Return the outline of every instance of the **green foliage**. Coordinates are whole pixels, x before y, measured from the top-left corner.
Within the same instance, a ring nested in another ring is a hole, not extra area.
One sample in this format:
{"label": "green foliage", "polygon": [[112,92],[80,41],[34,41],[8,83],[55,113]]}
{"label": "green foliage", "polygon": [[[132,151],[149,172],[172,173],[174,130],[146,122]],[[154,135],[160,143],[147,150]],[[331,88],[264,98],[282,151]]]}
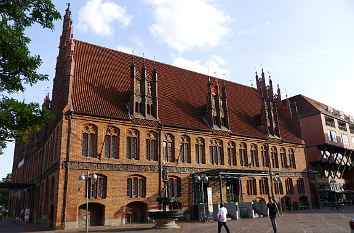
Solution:
{"label": "green foliage", "polygon": [[[31,56],[30,52],[27,46],[31,40],[24,33],[25,29],[35,23],[39,23],[44,28],[54,29],[53,21],[61,18],[60,13],[55,10],[54,6],[50,0],[0,0],[0,92],[13,93],[25,91],[24,85],[27,84],[31,86],[39,81],[48,80],[48,75],[36,73],[42,62],[38,55]],[[26,141],[28,133],[38,129],[44,123],[50,119],[50,115],[47,109],[41,109],[39,105],[35,103],[25,104],[2,95],[0,106],[0,154],[7,142],[16,139]]]}
{"label": "green foliage", "polygon": [[[9,191],[9,189],[0,189],[0,205],[4,205],[7,209],[8,207]],[[0,183],[10,183],[11,181],[11,175],[10,173],[4,178],[2,178],[2,181]]]}

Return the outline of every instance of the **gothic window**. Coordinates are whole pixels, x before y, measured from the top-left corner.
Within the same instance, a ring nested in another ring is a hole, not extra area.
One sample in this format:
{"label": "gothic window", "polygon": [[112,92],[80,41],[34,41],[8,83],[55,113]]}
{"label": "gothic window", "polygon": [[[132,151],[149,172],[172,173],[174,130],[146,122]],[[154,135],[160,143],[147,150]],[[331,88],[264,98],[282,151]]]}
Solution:
{"label": "gothic window", "polygon": [[164,136],[163,147],[164,160],[168,162],[174,162],[174,137],[172,135],[168,134]]}
{"label": "gothic window", "polygon": [[259,167],[258,153],[258,149],[256,144],[251,144],[250,149],[251,161],[251,165],[254,167]]}
{"label": "gothic window", "polygon": [[272,147],[271,150],[272,166],[274,168],[279,168],[278,155],[277,149],[276,147]]}
{"label": "gothic window", "polygon": [[294,194],[294,190],[293,183],[291,178],[287,178],[285,181],[286,191],[287,194]]}
{"label": "gothic window", "polygon": [[280,150],[280,152],[281,164],[282,168],[288,168],[287,164],[287,160],[285,148],[282,147]]}
{"label": "gothic window", "polygon": [[97,142],[96,141],[97,130],[96,126],[92,125],[86,125],[83,130],[82,139],[82,156],[87,157],[95,157],[96,155]]}
{"label": "gothic window", "polygon": [[269,161],[268,154],[266,148],[268,148],[264,145],[265,146],[261,146],[261,155],[262,163],[262,167],[269,167]]}
{"label": "gothic window", "polygon": [[179,161],[186,163],[190,163],[191,162],[190,155],[190,140],[188,136],[182,136],[181,139],[180,144]]}
{"label": "gothic window", "polygon": [[257,195],[256,179],[254,178],[250,178],[248,179],[247,180],[247,194],[250,195]]}
{"label": "gothic window", "polygon": [[130,159],[138,160],[139,158],[139,132],[136,130],[130,129],[132,130],[128,130],[127,139],[127,158]]}
{"label": "gothic window", "polygon": [[105,157],[108,158],[119,158],[119,131],[118,129],[114,127],[109,127],[106,132],[104,145],[105,149]]}
{"label": "gothic window", "polygon": [[181,195],[181,179],[177,177],[170,177],[168,180],[168,196],[171,197],[180,197]]}
{"label": "gothic window", "polygon": [[274,181],[273,180],[274,184],[273,182],[274,188],[275,195],[276,194],[283,194],[283,186],[282,182],[279,183]]}
{"label": "gothic window", "polygon": [[127,179],[127,197],[132,198],[144,198],[146,195],[146,181],[145,177],[139,176],[132,176]]}
{"label": "gothic window", "polygon": [[213,164],[218,165],[222,165],[224,164],[223,151],[223,145],[221,140],[212,140],[211,139],[209,148],[210,152],[210,163]]}
{"label": "gothic window", "polygon": [[235,143],[231,141],[232,142],[229,142],[227,146],[229,147],[227,147],[228,159],[228,165],[230,165],[237,166],[236,151],[236,147]]}
{"label": "gothic window", "polygon": [[240,163],[241,166],[246,166],[247,168],[248,164],[247,148],[247,145],[244,143],[240,143],[239,149]]}
{"label": "gothic window", "polygon": [[295,158],[294,150],[293,149],[289,149],[288,151],[289,157],[289,167],[293,169],[296,169],[296,165]]}
{"label": "gothic window", "polygon": [[151,82],[148,82],[148,86],[147,91],[148,96],[151,96],[152,95],[151,86],[152,86]]}
{"label": "gothic window", "polygon": [[260,194],[263,195],[267,195],[269,192],[268,179],[264,177],[260,179],[259,182]]}
{"label": "gothic window", "polygon": [[301,178],[297,180],[298,194],[304,194],[305,192],[304,180]]}
{"label": "gothic window", "polygon": [[199,164],[201,164],[199,163],[205,164],[206,160],[205,162],[205,146],[204,139],[202,138],[198,138],[197,137],[195,146],[196,158],[196,163]]}
{"label": "gothic window", "polygon": [[94,199],[102,199],[106,198],[107,186],[107,179],[106,177],[101,175],[97,175],[97,179],[95,180],[86,177],[85,188],[85,197],[87,197],[87,185],[89,185],[88,187],[88,191],[89,197],[87,198]]}
{"label": "gothic window", "polygon": [[157,145],[157,137],[156,133],[152,132],[150,132],[146,134],[146,160],[151,160],[156,161],[158,160]]}

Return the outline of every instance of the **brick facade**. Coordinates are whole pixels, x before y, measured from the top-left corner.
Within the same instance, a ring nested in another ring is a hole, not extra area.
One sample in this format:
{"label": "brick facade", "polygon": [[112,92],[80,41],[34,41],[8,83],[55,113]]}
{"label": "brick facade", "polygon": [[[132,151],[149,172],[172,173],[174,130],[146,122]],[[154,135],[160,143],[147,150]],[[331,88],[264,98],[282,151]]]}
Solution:
{"label": "brick facade", "polygon": [[[142,101],[149,98],[131,98],[126,94],[135,89],[136,82],[125,81],[124,77],[128,77],[132,68],[129,64],[130,55],[119,53],[114,60],[123,73],[118,75],[119,82],[112,79],[111,84],[119,83],[119,88],[111,88],[116,98],[110,97],[108,89],[102,92],[98,83],[86,92],[80,77],[96,78],[87,74],[80,76],[85,72],[84,59],[91,59],[95,54],[85,57],[84,50],[96,51],[97,59],[113,53],[108,49],[73,40],[72,35],[70,12],[69,8],[64,18],[64,27],[58,54],[66,54],[62,51],[73,51],[72,57],[58,55],[57,72],[53,88],[53,98],[51,108],[56,115],[56,119],[31,137],[30,145],[16,144],[12,182],[34,184],[30,189],[12,192],[10,199],[10,215],[16,215],[23,209],[31,208],[31,221],[54,227],[76,228],[82,226],[86,211],[85,181],[79,180],[79,176],[88,172],[97,174],[103,181],[97,186],[90,185],[90,195],[98,197],[89,199],[89,213],[90,223],[94,225],[114,225],[147,220],[147,211],[159,208],[156,198],[163,196],[162,167],[167,168],[168,176],[180,181],[175,205],[183,209],[185,218],[195,217],[196,193],[195,174],[211,171],[237,172],[237,180],[241,184],[237,189],[236,201],[245,202],[266,200],[273,195],[278,202],[278,194],[274,193],[273,177],[277,174],[282,178],[283,193],[279,195],[288,210],[300,205],[311,206],[310,193],[304,144],[296,129],[291,129],[288,125],[296,124],[296,120],[285,121],[287,110],[277,109],[278,102],[273,97],[273,89],[271,85],[266,87],[264,73],[257,81],[257,89],[225,81],[219,98],[211,87],[210,77],[162,64],[157,63],[157,71],[162,78],[158,80],[159,99],[157,112],[157,97],[148,102],[155,111],[149,115],[147,110],[134,116],[130,111],[135,111],[130,101]],[[192,81],[191,76],[204,82],[202,102],[197,103],[197,97],[186,98],[187,94],[183,95],[171,83],[175,77],[167,77],[171,70],[180,73],[181,77]],[[117,158],[106,158],[106,139],[108,127],[117,130]],[[156,135],[157,161],[146,159],[147,134],[152,132]],[[134,148],[128,147],[129,130],[135,130],[137,134],[137,159],[128,159],[128,150],[135,154]],[[219,179],[212,179],[205,185],[213,189],[213,203],[221,203]],[[172,151],[173,161],[168,161],[164,156],[164,140],[166,135],[173,135]],[[196,143],[201,137],[203,142],[205,164],[197,163],[196,154]],[[132,191],[134,198],[128,195],[128,181],[129,177],[138,177],[143,180],[134,187],[146,187]],[[217,152],[217,164],[212,163],[210,149],[214,140],[218,140],[222,148],[221,153]],[[221,181],[223,202],[229,200],[230,189],[227,178]],[[228,156],[228,145],[232,141],[235,146],[236,163],[229,165]],[[183,162],[180,146],[182,138],[187,145],[188,162]],[[254,177],[256,184],[256,192],[248,193],[247,180]],[[260,178],[265,178],[269,188],[261,195]],[[251,148],[255,148],[259,166],[251,163]],[[284,147],[287,161],[285,167],[281,166],[280,150]],[[287,193],[285,183],[289,178],[292,182],[294,191]],[[304,193],[299,193],[297,183],[300,178],[304,180]],[[272,160],[271,150],[277,150],[277,167]],[[289,151],[294,151],[295,163],[290,167]],[[265,148],[266,161],[262,161],[261,147]],[[242,159],[249,161],[242,166],[240,162],[242,153],[246,153]],[[86,145],[88,149],[88,157],[82,154]],[[136,64],[142,64],[142,58],[136,57]],[[168,96],[181,96],[176,100]],[[97,187],[99,194],[95,193],[93,187]],[[267,162],[271,167],[262,166]],[[146,60],[147,66],[153,62]]]}

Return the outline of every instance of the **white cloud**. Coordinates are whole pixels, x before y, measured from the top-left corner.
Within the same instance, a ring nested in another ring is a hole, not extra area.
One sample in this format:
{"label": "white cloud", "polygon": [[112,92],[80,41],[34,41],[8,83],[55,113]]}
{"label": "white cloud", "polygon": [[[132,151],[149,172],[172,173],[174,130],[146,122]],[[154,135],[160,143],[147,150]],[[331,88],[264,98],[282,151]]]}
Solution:
{"label": "white cloud", "polygon": [[107,1],[97,0],[89,0],[84,7],[80,8],[79,13],[79,21],[78,26],[81,30],[85,31],[92,30],[97,34],[106,35],[112,34],[113,30],[110,24],[114,21],[118,20],[123,28],[127,27],[131,23],[132,16],[127,14],[125,7],[122,7],[117,4],[112,2],[108,0]]}
{"label": "white cloud", "polygon": [[125,53],[132,54],[133,49],[131,48],[126,47],[122,46],[117,46],[117,50],[121,51]]}
{"label": "white cloud", "polygon": [[216,55],[212,55],[208,60],[202,64],[200,60],[193,60],[195,61],[185,59],[182,57],[176,57],[174,60],[173,65],[182,68],[190,70],[204,74],[216,77],[223,78],[224,76],[228,76],[230,72],[227,70],[220,67],[226,63],[221,57]]}
{"label": "white cloud", "polygon": [[215,46],[219,44],[222,38],[230,32],[230,28],[226,25],[231,21],[231,18],[215,7],[202,0],[145,0],[153,6],[153,15],[155,23],[149,26],[150,32],[156,37],[161,39],[171,47],[177,50],[181,53],[185,50],[191,49],[196,47]]}
{"label": "white cloud", "polygon": [[250,29],[246,30],[241,30],[237,33],[240,35],[247,35],[255,33],[257,31],[254,29]]}

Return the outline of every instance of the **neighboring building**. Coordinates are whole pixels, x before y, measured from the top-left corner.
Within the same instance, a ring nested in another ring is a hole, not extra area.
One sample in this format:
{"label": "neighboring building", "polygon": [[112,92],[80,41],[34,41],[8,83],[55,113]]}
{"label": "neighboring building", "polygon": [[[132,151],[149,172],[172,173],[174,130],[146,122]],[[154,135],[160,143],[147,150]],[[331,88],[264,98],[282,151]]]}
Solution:
{"label": "neighboring building", "polygon": [[[73,33],[70,8],[64,16],[63,30],[60,41],[51,102],[47,96],[43,106],[48,108],[57,116],[37,133],[32,135],[28,146],[16,142],[12,179],[12,183],[29,183],[34,185],[30,188],[12,192],[10,199],[10,215],[18,214],[24,209],[31,209],[30,221],[55,226],[65,225],[67,229],[85,225],[86,195],[85,181],[79,180],[80,175],[90,171],[98,175],[97,181],[89,179],[89,216],[91,225],[111,225],[145,221],[147,217],[147,210],[159,208],[155,199],[163,194],[162,172],[165,168],[168,173],[168,194],[176,198],[176,202],[171,204],[170,208],[182,208],[185,212],[185,218],[195,218],[195,205],[201,202],[201,185],[195,182],[195,174],[205,174],[210,180],[203,187],[211,187],[213,191],[213,202],[247,202],[267,200],[271,196],[282,199],[284,209],[291,209],[300,206],[311,206],[305,147],[301,137],[297,118],[290,118],[290,110],[282,108],[280,90],[274,95],[271,79],[266,87],[263,70],[259,78],[256,74],[257,89],[226,81],[221,82],[208,76],[73,39]],[[282,183],[274,185],[273,178],[277,174],[283,179]]]}
{"label": "neighboring building", "polygon": [[[341,194],[351,194],[354,189],[354,174],[353,170],[354,162],[354,120],[352,116],[347,116],[344,113],[324,104],[309,98],[302,95],[299,95],[289,98],[290,102],[286,100],[282,101],[291,107],[293,113],[297,111],[300,115],[300,120],[303,137],[306,145],[307,157],[309,164],[309,171],[311,179],[312,199],[313,205],[318,205],[322,202],[337,202]],[[347,198],[351,198],[351,195],[347,195]]]}

